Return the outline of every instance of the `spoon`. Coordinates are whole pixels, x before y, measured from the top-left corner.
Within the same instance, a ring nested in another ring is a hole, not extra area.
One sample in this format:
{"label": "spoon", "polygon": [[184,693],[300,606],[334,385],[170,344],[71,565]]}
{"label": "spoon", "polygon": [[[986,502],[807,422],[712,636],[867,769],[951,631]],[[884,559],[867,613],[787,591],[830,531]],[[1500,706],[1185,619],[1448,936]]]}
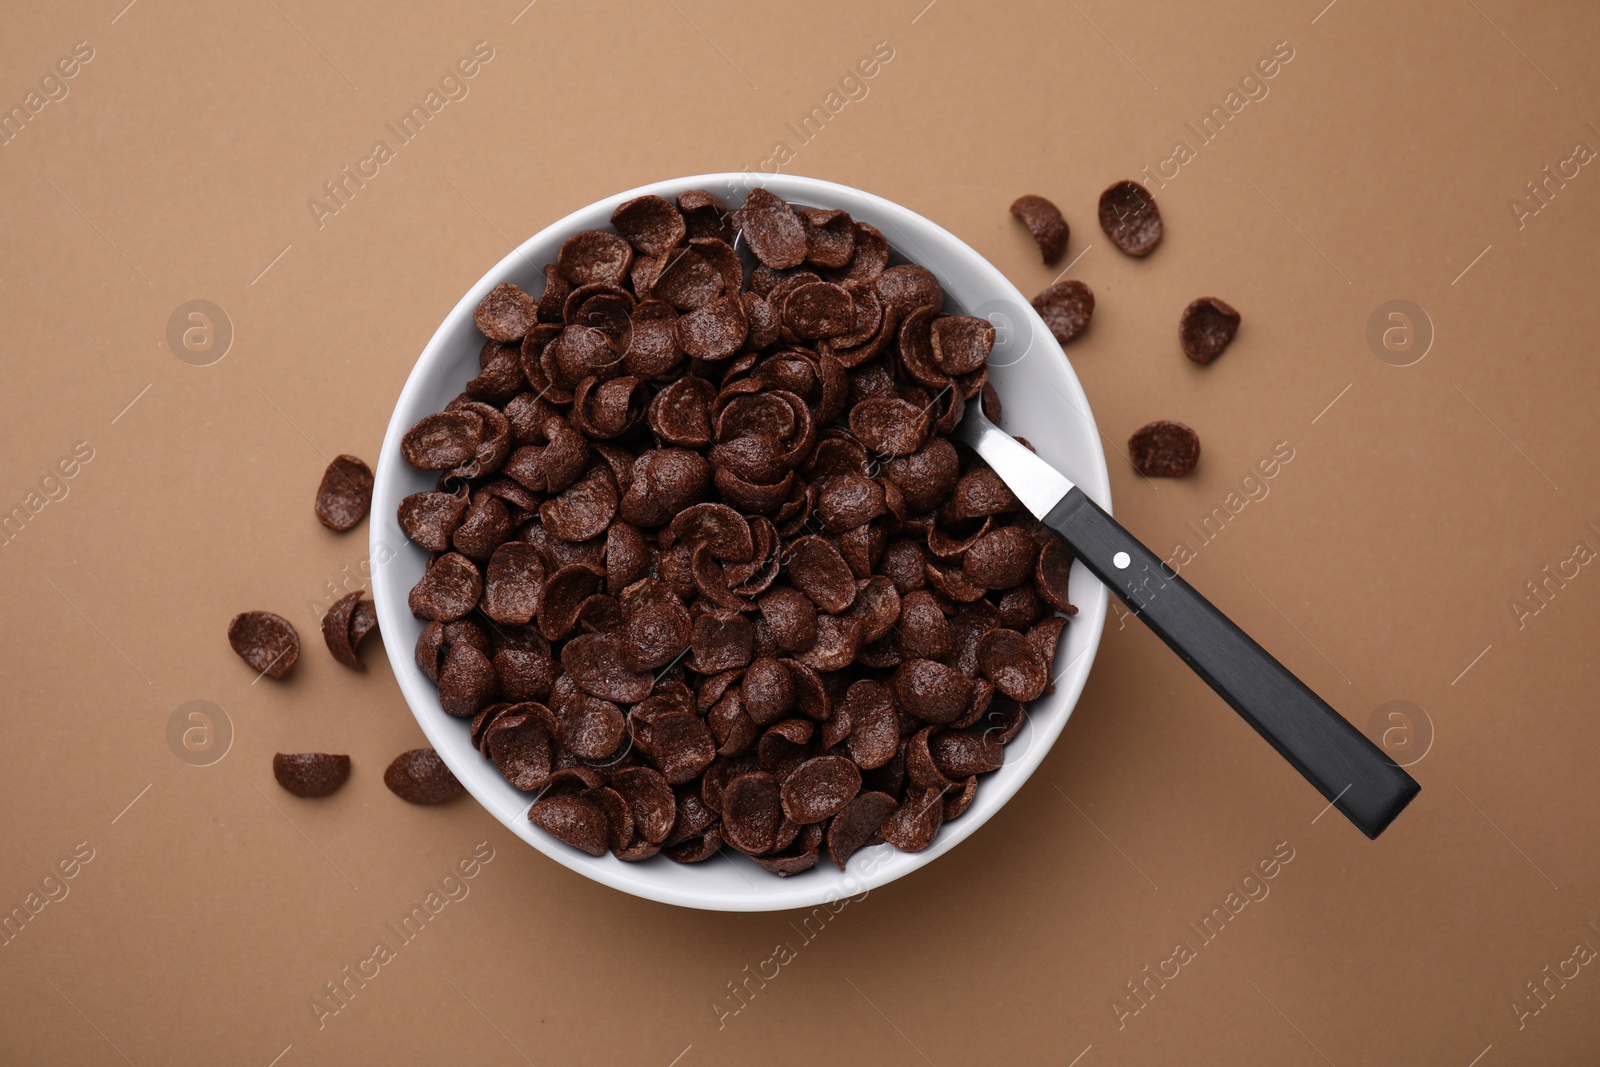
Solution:
{"label": "spoon", "polygon": [[954,435],[975,450],[1005,482],[1022,504],[1059,538],[1083,564],[1362,832],[1374,840],[1421,789],[1419,784],[1369,740],[1050,464],[992,423],[973,402]]}

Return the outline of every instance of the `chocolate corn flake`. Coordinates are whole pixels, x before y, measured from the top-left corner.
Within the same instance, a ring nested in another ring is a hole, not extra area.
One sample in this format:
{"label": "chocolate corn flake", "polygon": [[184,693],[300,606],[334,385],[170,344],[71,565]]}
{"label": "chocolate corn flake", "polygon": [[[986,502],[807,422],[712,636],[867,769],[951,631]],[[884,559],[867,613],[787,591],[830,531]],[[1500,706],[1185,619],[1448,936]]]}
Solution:
{"label": "chocolate corn flake", "polygon": [[986,516],[1007,514],[1021,509],[1021,504],[1003,480],[989,468],[984,466],[971,469],[958,480],[948,505],[950,521],[961,522]]}
{"label": "chocolate corn flake", "polygon": [[954,647],[949,623],[935,596],[926,590],[916,589],[906,594],[901,600],[902,608],[897,627],[900,651],[904,657],[943,660],[950,656]]}
{"label": "chocolate corn flake", "polygon": [[355,647],[359,642],[354,633],[354,617],[359,604],[371,602],[363,600],[364,592],[357,590],[336,601],[323,616],[321,628],[326,646],[337,661],[353,670],[365,670],[365,665],[356,652]]}
{"label": "chocolate corn flake", "polygon": [[466,480],[480,478],[491,473],[501,465],[510,451],[511,436],[509,420],[502,411],[492,405],[469,399],[459,398],[451,404],[462,414],[478,416],[482,425],[482,431],[471,456],[448,472],[456,478]]}
{"label": "chocolate corn flake", "polygon": [[1067,624],[1066,618],[1056,615],[1050,615],[1034,624],[1027,632],[1027,637],[1043,657],[1046,673],[1052,678],[1045,686],[1045,693],[1052,692],[1054,687],[1054,658],[1059,646],[1060,635]]}
{"label": "chocolate corn flake", "polygon": [[1153,196],[1139,183],[1125,179],[1111,186],[1101,194],[1098,210],[1100,225],[1114,245],[1126,254],[1137,257],[1148,255],[1160,241],[1163,231],[1161,216]]}
{"label": "chocolate corn flake", "polygon": [[883,792],[863,792],[848,801],[833,818],[827,832],[827,851],[829,857],[842,871],[854,853],[877,837],[884,820],[897,809],[898,803],[895,797]]}
{"label": "chocolate corn flake", "polygon": [[703,237],[713,237],[730,243],[734,238],[734,229],[725,205],[717,197],[703,190],[690,190],[678,195],[675,201],[685,220],[690,238]]}
{"label": "chocolate corn flake", "polygon": [[536,546],[523,542],[505,542],[494,548],[486,568],[481,605],[482,610],[493,622],[511,625],[525,624],[532,620],[537,608],[539,593],[545,583],[546,567],[543,556]]}
{"label": "chocolate corn flake", "polygon": [[727,359],[739,351],[747,338],[748,324],[744,304],[737,294],[719,296],[676,320],[675,339],[679,347],[692,358],[711,361]]}
{"label": "chocolate corn flake", "polygon": [[883,820],[879,831],[886,841],[903,851],[918,852],[927,848],[932,842],[943,822],[943,810],[940,790],[914,790],[902,800],[897,809]]}
{"label": "chocolate corn flake", "polygon": [[412,466],[427,470],[446,470],[473,458],[484,435],[483,418],[476,412],[458,409],[425,416],[404,435],[401,444],[402,455]]}
{"label": "chocolate corn flake", "polygon": [[681,787],[674,790],[675,815],[671,830],[662,843],[667,846],[679,844],[712,829],[719,820],[718,813],[705,806],[697,788]]}
{"label": "chocolate corn flake", "polygon": [[882,484],[859,474],[847,473],[829,479],[822,484],[818,494],[817,514],[826,529],[832,532],[840,532],[860,526],[877,518],[888,511]]}
{"label": "chocolate corn flake", "polygon": [[1003,592],[996,603],[998,623],[1008,628],[1023,630],[1042,617],[1048,610],[1033,583],[1026,582]]}
{"label": "chocolate corn flake", "polygon": [[896,457],[910,455],[922,447],[930,430],[930,418],[926,409],[899,398],[879,397],[862,401],[851,410],[849,419],[851,430],[868,449],[885,456]]}
{"label": "chocolate corn flake", "polygon": [[1069,227],[1057,206],[1044,197],[1028,194],[1011,203],[1010,212],[1026,226],[1039,247],[1043,261],[1047,265],[1055,263],[1065,250],[1069,235]]}
{"label": "chocolate corn flake", "polygon": [[985,365],[995,342],[995,327],[988,320],[971,316],[947,316],[933,321],[930,330],[931,352],[933,361],[941,371],[954,376],[974,373]]}
{"label": "chocolate corn flake", "polygon": [[607,852],[609,840],[609,827],[604,810],[593,800],[582,795],[564,794],[545,797],[533,804],[529,811],[529,820],[562,842],[594,856],[602,856]]}
{"label": "chocolate corn flake", "polygon": [[559,738],[563,747],[581,760],[602,760],[612,755],[621,743],[626,729],[626,723],[620,708],[611,701],[585,693],[569,697],[562,706]]}
{"label": "chocolate corn flake", "polygon": [[773,639],[782,650],[793,652],[803,652],[810,648],[816,641],[818,611],[816,603],[806,594],[791,586],[782,586],[774,589],[760,597],[757,603],[763,620],[770,629]]}
{"label": "chocolate corn flake", "polygon": [[1027,722],[1026,710],[1023,705],[1010,699],[1001,697],[992,701],[989,708],[978,720],[975,728],[980,728],[984,737],[989,738],[1003,745],[1013,740]]}
{"label": "chocolate corn flake", "polygon": [[784,571],[797,588],[824,612],[839,613],[849,607],[855,596],[854,579],[848,565],[834,544],[819,536],[805,536],[790,544]]}
{"label": "chocolate corn flake", "polygon": [[807,208],[799,210],[798,214],[805,231],[807,248],[805,260],[810,265],[826,269],[841,269],[849,266],[856,253],[856,226],[848,213],[838,210]]}
{"label": "chocolate corn flake", "polygon": [[892,459],[883,466],[884,475],[899,488],[906,510],[914,514],[931,511],[943,503],[956,488],[960,472],[957,454],[950,442],[942,438],[932,438],[921,448],[909,455]]}
{"label": "chocolate corn flake", "polygon": [[650,297],[664,302],[678,311],[687,312],[701,308],[726,293],[726,277],[715,261],[698,246],[673,252],[661,262],[659,275],[649,289]]}
{"label": "chocolate corn flake", "polygon": [[235,616],[228,629],[229,642],[235,653],[258,674],[280,679],[286,676],[297,662],[301,649],[298,633],[287,620],[271,612],[249,611]]}
{"label": "chocolate corn flake", "polygon": [[666,667],[680,657],[689,645],[692,634],[692,623],[688,610],[675,597],[672,601],[648,605],[631,614],[625,613],[625,620],[621,635],[624,641],[629,665],[637,670],[646,671]]}
{"label": "chocolate corn flake", "polygon": [[806,257],[807,241],[805,228],[791,206],[762,187],[750,190],[742,207],[733,214],[733,219],[756,258],[765,266],[777,270],[798,266]]}
{"label": "chocolate corn flake", "polygon": [[537,303],[538,322],[543,325],[561,322],[564,302],[573,287],[560,275],[554,263],[544,266],[545,285]]}
{"label": "chocolate corn flake", "polygon": [[[667,531],[672,543],[685,545],[693,548],[704,544],[712,556],[726,562],[746,562],[753,558],[755,549],[750,523],[733,508],[721,503],[699,503],[685,508],[676,514]],[[703,478],[697,488],[704,490]]]}
{"label": "chocolate corn flake", "polygon": [[910,659],[896,669],[893,678],[893,690],[900,707],[924,721],[932,723],[951,723],[966,711],[972,699],[973,687],[971,679],[958,670],[946,664],[926,659]]}
{"label": "chocolate corn flake", "polygon": [[660,718],[651,729],[650,745],[653,758],[668,781],[674,784],[683,784],[693,781],[711,764],[716,754],[717,744],[704,720],[690,713],[671,713]]}
{"label": "chocolate corn flake", "polygon": [[663,852],[670,859],[681,864],[690,864],[702,862],[720,853],[723,843],[720,827],[715,825],[703,833],[688,838],[678,844],[664,847]]}
{"label": "chocolate corn flake", "polygon": [[1194,430],[1179,422],[1162,420],[1146,424],[1131,436],[1128,443],[1129,454],[1135,467],[1144,475],[1152,477],[1178,477],[1189,473],[1197,464],[1200,452],[1200,441]]}
{"label": "chocolate corn flake", "polygon": [[978,642],[977,653],[979,666],[984,676],[1005,696],[1020,702],[1032,700],[1040,695],[1049,679],[1048,668],[1036,645],[1021,633],[1003,628],[997,628],[985,634]]}
{"label": "chocolate corn flake", "polygon": [[892,580],[882,575],[874,575],[858,580],[855,600],[847,611],[846,617],[861,626],[860,643],[867,644],[878,640],[890,632],[901,614],[901,597]]}
{"label": "chocolate corn flake", "polygon": [[883,270],[873,280],[876,292],[886,309],[902,316],[920,307],[941,308],[943,301],[942,290],[934,274],[926,268],[915,264],[903,264]]}
{"label": "chocolate corn flake", "polygon": [[409,750],[397,756],[386,769],[384,779],[387,788],[402,799],[414,804],[431,805],[443,803],[460,795],[465,789],[432,747]]}
{"label": "chocolate corn flake", "polygon": [[458,643],[450,646],[444,657],[440,670],[438,683],[441,706],[449,714],[459,718],[470,718],[489,702],[496,690],[497,678],[492,664],[485,652],[470,644]]}
{"label": "chocolate corn flake", "polygon": [[410,593],[409,604],[414,616],[432,621],[451,621],[462,618],[475,608],[482,593],[482,576],[477,566],[464,555],[452,552],[437,557]]}
{"label": "chocolate corn flake", "polygon": [[722,793],[727,784],[737,777],[760,770],[755,754],[748,752],[734,756],[717,757],[705,771],[700,782],[701,799],[706,806],[721,815],[722,811]]}
{"label": "chocolate corn flake", "polygon": [[881,299],[873,288],[859,284],[845,291],[850,295],[852,316],[848,331],[825,339],[827,346],[832,351],[847,353],[850,363],[857,365],[882,351],[891,337],[893,328],[887,316]]}
{"label": "chocolate corn flake", "polygon": [[510,531],[510,515],[503,500],[499,496],[481,490],[479,494],[469,505],[460,524],[452,534],[451,543],[457,551],[475,563],[485,564]]}
{"label": "chocolate corn flake", "polygon": [[683,215],[674,204],[658,196],[646,195],[628,201],[618,207],[612,215],[611,223],[624,238],[642,255],[657,256],[667,254],[687,238],[687,227]]}
{"label": "chocolate corn flake", "polygon": [[814,754],[814,746],[810,743],[817,730],[813,721],[801,718],[790,718],[771,725],[761,734],[756,751],[758,764],[762,770],[772,774],[780,782],[810,756]]}
{"label": "chocolate corn flake", "polygon": [[588,633],[573,637],[562,646],[560,661],[564,672],[586,692],[605,700],[631,704],[649,697],[654,681],[648,673],[631,669],[626,665],[631,657],[626,643],[622,637],[606,633]]}
{"label": "chocolate corn flake", "polygon": [[880,767],[894,758],[899,744],[897,709],[890,689],[876,681],[864,679],[852,684],[846,694],[844,704],[851,723],[851,732],[847,741],[848,752],[857,765],[866,771]]}
{"label": "chocolate corn flake", "polygon": [[748,664],[754,651],[754,628],[749,619],[739,613],[716,608],[701,615],[693,622],[690,641],[692,656],[691,665],[698,673],[710,674],[742,667]]}
{"label": "chocolate corn flake", "polygon": [[548,444],[538,456],[544,490],[558,495],[576,482],[588,466],[591,453],[590,442],[565,419],[557,417],[547,421],[543,428]]}
{"label": "chocolate corn flake", "polygon": [[726,695],[714,703],[706,715],[706,723],[716,742],[715,756],[734,756],[749,752],[758,739],[758,727],[746,711],[741,697],[736,691]]}
{"label": "chocolate corn flake", "polygon": [[845,669],[853,663],[864,641],[864,628],[860,620],[845,614],[832,615],[824,614],[818,617],[817,639],[811,648],[796,657],[797,661],[820,671],[833,672]]}
{"label": "chocolate corn flake", "polygon": [[306,798],[326,797],[337,791],[348,779],[351,769],[351,760],[349,755],[320,753],[278,754],[272,760],[274,777],[283,789],[296,796]]}
{"label": "chocolate corn flake", "polygon": [[849,292],[840,286],[828,282],[818,281],[799,286],[789,292],[782,305],[783,325],[801,340],[813,340],[845,334],[856,327],[856,305]]}
{"label": "chocolate corn flake", "polygon": [[948,779],[957,780],[996,770],[1004,763],[1003,743],[986,732],[969,730],[944,731],[932,738],[929,745],[932,758],[939,771]]}
{"label": "chocolate corn flake", "polygon": [[1095,300],[1092,290],[1083,282],[1071,279],[1052,284],[1032,300],[1032,306],[1040,315],[1059,344],[1067,344],[1087,329],[1093,315]]}
{"label": "chocolate corn flake", "polygon": [[734,778],[722,789],[721,802],[723,832],[728,844],[749,855],[759,855],[774,849],[783,813],[778,779],[769,774],[758,771]]}
{"label": "chocolate corn flake", "polygon": [[405,497],[398,507],[398,524],[406,537],[428,551],[441,552],[448,550],[455,530],[464,518],[469,502],[464,495],[442,492],[418,492]]}
{"label": "chocolate corn flake", "polygon": [[552,743],[544,717],[533,712],[516,712],[511,709],[527,705],[509,705],[506,712],[496,717],[483,731],[482,749],[509,783],[523,791],[535,791],[543,786],[552,771]]}
{"label": "chocolate corn flake", "polygon": [[626,278],[633,259],[632,250],[627,241],[610,232],[599,230],[579,232],[566,240],[558,253],[555,266],[561,277],[574,286],[602,283],[618,285]]}
{"label": "chocolate corn flake", "polygon": [[474,322],[484,335],[494,342],[519,342],[538,319],[539,303],[514,284],[507,282],[495,286],[483,299],[474,312]]}
{"label": "chocolate corn flake", "polygon": [[374,480],[372,471],[363,460],[351,455],[340,455],[329,464],[318,488],[315,504],[315,513],[319,521],[328,528],[340,532],[351,529],[365,517],[370,508]]}
{"label": "chocolate corn flake", "polygon": [[781,802],[786,817],[799,824],[819,823],[835,814],[860,791],[861,771],[854,762],[842,756],[823,755],[802,763],[781,782]]}
{"label": "chocolate corn flake", "polygon": [[1196,363],[1208,364],[1218,357],[1233,340],[1241,320],[1240,314],[1224,301],[1214,297],[1202,297],[1190,303],[1185,309],[1180,319],[1179,332],[1180,343],[1186,356]]}
{"label": "chocolate corn flake", "polygon": [[557,674],[557,669],[545,638],[536,632],[529,632],[521,637],[516,645],[499,649],[494,652],[492,662],[503,696],[511,700],[536,700],[549,696]]}
{"label": "chocolate corn flake", "polygon": [[1030,577],[1034,570],[1035,540],[1018,526],[1008,526],[990,530],[975,539],[962,555],[963,576],[975,585],[988,590],[1001,590],[1013,588]]}
{"label": "chocolate corn flake", "polygon": [[565,639],[578,623],[584,603],[600,590],[604,575],[602,568],[583,562],[576,562],[559,567],[550,575],[541,591],[536,616],[539,631],[548,641]]}

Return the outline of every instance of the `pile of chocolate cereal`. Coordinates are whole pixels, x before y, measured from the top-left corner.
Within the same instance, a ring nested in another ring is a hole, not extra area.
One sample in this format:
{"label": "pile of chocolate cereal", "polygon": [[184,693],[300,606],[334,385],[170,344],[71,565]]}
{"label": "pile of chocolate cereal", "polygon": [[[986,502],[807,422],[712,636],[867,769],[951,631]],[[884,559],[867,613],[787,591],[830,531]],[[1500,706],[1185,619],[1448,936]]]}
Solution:
{"label": "pile of chocolate cereal", "polygon": [[[880,842],[918,852],[973,802],[980,775],[999,769],[1030,701],[1051,690],[1054,654],[1066,620],[1071,556],[977,456],[948,440],[971,402],[998,422],[1000,403],[987,378],[995,328],[984,319],[945,313],[938,280],[919,264],[893,264],[884,234],[842,211],[792,206],[759,187],[731,214],[710,192],[638,197],[616,209],[610,229],[578,232],[564,242],[537,298],[506,282],[486,295],[473,316],[485,338],[477,374],[452,402],[405,433],[401,453],[414,468],[439,473],[435,488],[402,500],[397,517],[405,535],[432,555],[408,602],[424,625],[414,655],[449,714],[469,721],[472,742],[514,787],[537,795],[528,818],[560,841],[596,856],[701,862],[728,846],[782,877],[812,868],[823,851],[841,868],[858,848]],[[1121,181],[1101,196],[1100,223],[1115,247],[1144,257],[1161,241],[1161,215],[1144,187]],[[294,626],[271,612],[244,612],[229,627],[234,650],[262,675],[284,678],[301,652]],[[316,517],[334,531],[353,529],[370,509],[372,472],[359,458],[338,456],[317,490]],[[1134,465],[1148,475],[1186,475],[1198,459],[1198,436],[1178,422],[1147,424],[1128,442]],[[384,774],[389,789],[413,803],[442,803],[463,790],[432,748],[399,755]],[[1208,364],[1232,341],[1240,315],[1209,296],[1185,309],[1178,336],[1188,358]],[[347,781],[352,763],[344,754],[278,754],[273,772],[284,789],[303,797],[328,796]],[[351,592],[323,615],[323,638],[336,661],[360,671],[359,645],[377,626],[370,599]],[[1059,343],[1072,342],[1092,320],[1094,293],[1076,279],[1050,286],[1032,302]],[[1027,195],[1011,206],[1051,264],[1065,251],[1070,229],[1049,200]]]}
{"label": "pile of chocolate cereal", "polygon": [[[529,818],[561,841],[595,855],[701,862],[727,845],[781,876],[809,869],[823,850],[841,867],[856,849],[881,839],[910,852],[928,847],[943,822],[961,815],[1023,721],[1023,704],[1049,690],[1072,559],[984,463],[947,440],[971,402],[999,418],[999,402],[986,381],[995,328],[982,318],[946,314],[937,278],[919,264],[892,265],[885,236],[839,210],[796,208],[759,187],[731,214],[708,192],[633,199],[615,210],[612,226],[568,237],[535,298],[509,282],[494,287],[474,315],[485,337],[479,373],[443,411],[423,418],[403,437],[402,454],[416,468],[441,472],[436,489],[407,497],[398,510],[402,531],[434,556],[409,598],[413,613],[426,620],[415,654],[449,714],[470,720],[473,742],[514,787],[539,794]],[[747,273],[736,238],[757,260]]]}

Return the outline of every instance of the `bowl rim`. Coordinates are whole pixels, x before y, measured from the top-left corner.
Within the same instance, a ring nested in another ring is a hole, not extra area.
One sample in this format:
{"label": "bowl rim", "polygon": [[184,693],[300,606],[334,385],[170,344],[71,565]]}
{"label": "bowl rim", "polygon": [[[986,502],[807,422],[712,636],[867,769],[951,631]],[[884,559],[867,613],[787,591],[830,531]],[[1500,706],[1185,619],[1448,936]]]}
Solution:
{"label": "bowl rim", "polygon": [[[1013,306],[1028,320],[1030,345],[1041,344],[1061,357],[1072,405],[1091,431],[1091,454],[1073,468],[1074,480],[1107,511],[1111,510],[1109,476],[1096,422],[1075,371],[1028,300],[993,264],[954,234],[911,209],[855,187],[801,175],[742,172],[700,174],[657,181],[602,198],[565,215],[526,239],[494,264],[465,293],[441,321],[410,370],[390,415],[375,474],[370,539],[372,590],[386,652],[405,702],[427,739],[454,773],[452,754],[463,721],[446,715],[439,706],[437,689],[429,683],[398,635],[411,617],[405,594],[390,595],[386,580],[402,557],[385,537],[407,544],[394,516],[407,466],[399,453],[399,440],[416,420],[409,413],[421,393],[433,387],[437,365],[459,356],[457,334],[489,290],[512,274],[530,269],[532,248],[583,229],[606,227],[617,205],[649,193],[670,198],[687,189],[706,189],[732,204],[754,187],[763,186],[787,201],[841,207],[858,217],[857,204],[890,223],[890,247],[939,274],[954,259],[982,280],[982,290]],[[1025,730],[1034,733],[1012,776],[988,775],[980,794],[982,807],[943,827],[928,850],[905,854],[886,844],[859,851],[845,871],[825,880],[771,878],[768,885],[752,885],[749,895],[723,900],[651,879],[650,864],[625,863],[610,855],[593,858],[540,832],[525,817],[532,798],[511,815],[485,793],[480,769],[456,774],[475,801],[508,830],[563,866],[607,886],[647,899],[700,910],[755,912],[805,908],[860,895],[922,869],[969,837],[1013,797],[1043,762],[1077,705],[1103,636],[1110,593],[1096,581],[1074,595],[1080,611],[1070,625],[1075,632],[1088,628],[1087,644],[1058,676],[1052,699],[1064,703],[1058,722],[1043,724],[1030,715]],[[933,257],[918,249],[908,230],[941,246]]]}

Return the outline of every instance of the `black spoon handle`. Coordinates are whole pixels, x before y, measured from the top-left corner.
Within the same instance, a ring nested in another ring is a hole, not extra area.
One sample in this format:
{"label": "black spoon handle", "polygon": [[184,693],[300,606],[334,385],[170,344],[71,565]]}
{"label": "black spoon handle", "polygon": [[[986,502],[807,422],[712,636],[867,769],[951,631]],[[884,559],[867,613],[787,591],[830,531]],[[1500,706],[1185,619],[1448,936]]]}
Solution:
{"label": "black spoon handle", "polygon": [[1043,520],[1067,544],[1078,560],[1112,591],[1338,809],[1370,838],[1376,838],[1420,790],[1419,784],[1370,741],[1082,492],[1074,487]]}

